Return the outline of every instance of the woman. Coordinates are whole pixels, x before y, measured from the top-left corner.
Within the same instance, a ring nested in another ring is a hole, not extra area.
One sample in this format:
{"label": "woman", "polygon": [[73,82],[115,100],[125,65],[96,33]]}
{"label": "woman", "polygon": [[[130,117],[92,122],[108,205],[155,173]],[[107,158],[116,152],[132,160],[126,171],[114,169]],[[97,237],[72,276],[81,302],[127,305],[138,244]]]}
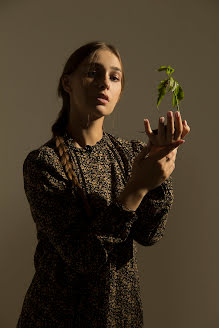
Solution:
{"label": "woman", "polygon": [[162,238],[165,228],[168,214],[173,202],[173,194],[171,174],[174,169],[177,149],[190,129],[180,117],[175,117],[175,128],[172,112],[168,118],[166,132],[164,123],[160,122],[157,136],[151,131],[149,120],[144,124],[149,140],[148,145],[138,140],[128,141],[105,132],[103,128],[104,118],[112,113],[119,100],[124,87],[124,72],[119,52],[111,45],[100,42],[91,42],[77,49],[68,59],[59,83],[58,94],[62,97],[63,105],[58,118],[52,127],[52,138],[39,148],[30,152],[25,159],[23,167],[25,191],[37,230],[38,243],[34,257],[35,273],[24,299],[21,313],[16,328],[50,327],[54,328],[69,327],[113,327],[138,328],[143,327],[143,315],[136,258],[136,242],[146,246],[152,245]]}

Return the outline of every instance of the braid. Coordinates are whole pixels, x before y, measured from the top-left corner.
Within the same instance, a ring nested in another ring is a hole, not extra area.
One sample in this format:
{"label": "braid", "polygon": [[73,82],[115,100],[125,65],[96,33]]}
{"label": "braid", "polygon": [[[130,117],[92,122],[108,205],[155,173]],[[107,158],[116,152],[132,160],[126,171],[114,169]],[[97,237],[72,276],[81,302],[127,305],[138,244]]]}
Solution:
{"label": "braid", "polygon": [[86,211],[88,216],[92,216],[92,212],[90,206],[88,202],[87,197],[82,188],[74,171],[73,168],[75,169],[74,163],[71,163],[70,159],[69,161],[69,156],[67,147],[65,146],[63,137],[57,135],[55,136],[56,142],[56,148],[58,152],[60,159],[61,162],[65,170],[67,176],[71,181],[72,179],[72,186],[74,186],[78,187],[78,191],[84,202],[85,208]]}

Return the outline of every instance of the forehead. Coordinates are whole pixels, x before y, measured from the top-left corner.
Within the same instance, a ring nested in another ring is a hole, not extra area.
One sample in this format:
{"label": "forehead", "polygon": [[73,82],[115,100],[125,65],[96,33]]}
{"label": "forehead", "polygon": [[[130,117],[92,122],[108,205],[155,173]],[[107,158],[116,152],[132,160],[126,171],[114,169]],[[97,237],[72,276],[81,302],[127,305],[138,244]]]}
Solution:
{"label": "forehead", "polygon": [[99,50],[93,55],[92,55],[84,61],[83,66],[88,66],[92,65],[99,66],[103,66],[116,69],[116,70],[121,71],[122,71],[122,68],[119,60],[115,54],[108,50],[101,50],[103,49]]}

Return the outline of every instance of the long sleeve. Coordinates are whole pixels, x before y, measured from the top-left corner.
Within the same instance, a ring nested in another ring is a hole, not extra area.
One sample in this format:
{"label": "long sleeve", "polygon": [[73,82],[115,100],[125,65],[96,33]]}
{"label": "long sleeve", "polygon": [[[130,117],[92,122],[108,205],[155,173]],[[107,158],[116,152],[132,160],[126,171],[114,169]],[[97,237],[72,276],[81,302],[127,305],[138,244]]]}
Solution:
{"label": "long sleeve", "polygon": [[152,245],[157,242],[163,237],[165,230],[167,222],[168,214],[172,206],[174,195],[173,197],[172,179],[171,175],[168,179],[163,182],[160,186],[155,189],[151,190],[144,198],[141,203],[136,212],[138,218],[135,222],[132,227],[132,233],[133,239],[142,245],[147,246]]}
{"label": "long sleeve", "polygon": [[[148,193],[143,199],[136,211],[137,219],[134,223],[132,227],[131,232],[133,239],[137,241],[140,245],[147,246],[152,245],[157,242],[163,237],[165,230],[167,222],[168,214],[172,206],[174,198],[173,189],[172,177],[170,175],[169,178],[163,182],[160,186],[148,192]],[[146,144],[141,141],[137,140],[132,140],[132,145],[134,153],[134,157],[139,153]]]}
{"label": "long sleeve", "polygon": [[29,204],[33,219],[36,224],[38,235],[49,243],[64,262],[69,267],[72,274],[94,272],[98,271],[107,261],[111,250],[114,244],[124,243],[129,235],[132,225],[137,219],[136,211],[129,211],[117,202],[104,207],[91,223],[88,224],[87,217],[80,214],[83,212],[79,206],[79,200],[72,191],[71,182],[67,179],[60,161],[54,150],[48,147],[44,147],[39,150],[35,150],[29,153],[25,160],[23,165],[24,187]]}

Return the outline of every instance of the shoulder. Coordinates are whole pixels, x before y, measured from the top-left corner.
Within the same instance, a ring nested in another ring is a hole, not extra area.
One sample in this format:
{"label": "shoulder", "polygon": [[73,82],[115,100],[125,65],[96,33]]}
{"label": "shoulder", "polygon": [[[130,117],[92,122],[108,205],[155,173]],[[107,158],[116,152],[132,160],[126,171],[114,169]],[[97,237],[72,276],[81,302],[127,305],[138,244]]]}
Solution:
{"label": "shoulder", "polygon": [[24,174],[30,171],[30,170],[34,170],[43,171],[43,170],[48,171],[52,174],[53,173],[58,173],[65,179],[67,179],[63,166],[60,160],[60,158],[56,150],[55,139],[56,138],[52,138],[39,147],[35,149],[30,151],[26,156],[23,163],[23,170]]}

